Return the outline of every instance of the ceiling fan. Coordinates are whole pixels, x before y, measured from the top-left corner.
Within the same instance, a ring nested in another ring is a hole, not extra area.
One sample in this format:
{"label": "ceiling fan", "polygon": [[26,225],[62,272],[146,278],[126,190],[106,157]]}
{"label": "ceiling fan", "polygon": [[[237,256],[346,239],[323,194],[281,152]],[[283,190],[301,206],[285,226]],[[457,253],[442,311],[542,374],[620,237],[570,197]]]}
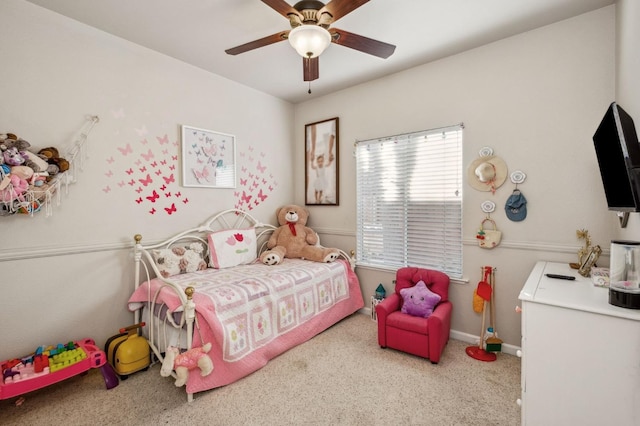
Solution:
{"label": "ceiling fan", "polygon": [[283,31],[225,50],[226,54],[235,55],[285,40],[289,40],[291,44],[303,58],[303,71],[304,81],[312,81],[319,78],[319,61],[318,57],[330,43],[334,43],[382,58],[387,58],[396,50],[393,45],[335,28],[330,28],[331,24],[369,1],[370,0],[330,0],[327,4],[314,0],[302,0],[292,6],[283,0],[260,0],[289,20],[291,29]]}

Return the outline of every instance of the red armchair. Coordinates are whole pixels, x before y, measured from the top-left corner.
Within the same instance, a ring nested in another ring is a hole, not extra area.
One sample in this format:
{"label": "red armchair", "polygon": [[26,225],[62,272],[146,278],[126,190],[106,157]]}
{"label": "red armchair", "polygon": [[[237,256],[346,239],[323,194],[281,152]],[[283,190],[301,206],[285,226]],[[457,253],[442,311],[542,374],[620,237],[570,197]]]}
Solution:
{"label": "red armchair", "polygon": [[[403,267],[396,272],[396,279],[395,292],[375,306],[378,324],[378,343],[383,348],[388,347],[422,357],[427,358],[435,365],[439,362],[445,346],[449,339],[452,309],[452,304],[448,299],[449,277],[444,273],[439,271],[412,267]],[[433,313],[427,318],[412,316],[401,312],[403,300],[400,294],[401,289],[414,286],[420,280],[424,281],[428,288],[442,297],[434,309]]]}

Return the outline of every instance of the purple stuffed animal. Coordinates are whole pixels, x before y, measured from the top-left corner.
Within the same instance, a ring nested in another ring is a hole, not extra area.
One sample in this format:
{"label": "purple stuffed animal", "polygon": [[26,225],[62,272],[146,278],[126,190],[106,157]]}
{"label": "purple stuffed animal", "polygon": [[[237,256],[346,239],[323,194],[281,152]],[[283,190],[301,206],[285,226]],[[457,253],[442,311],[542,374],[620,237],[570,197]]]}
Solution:
{"label": "purple stuffed animal", "polygon": [[425,318],[429,317],[433,312],[433,310],[442,297],[428,289],[424,281],[420,280],[415,286],[401,289],[400,294],[403,299],[403,304],[401,310],[402,313]]}

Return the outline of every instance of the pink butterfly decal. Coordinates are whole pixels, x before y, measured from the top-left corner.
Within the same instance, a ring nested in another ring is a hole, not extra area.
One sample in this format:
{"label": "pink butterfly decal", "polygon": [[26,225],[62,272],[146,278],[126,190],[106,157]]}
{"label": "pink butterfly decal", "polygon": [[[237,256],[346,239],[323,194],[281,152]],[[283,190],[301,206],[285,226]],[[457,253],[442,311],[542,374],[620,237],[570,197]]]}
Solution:
{"label": "pink butterfly decal", "polygon": [[162,152],[164,155],[168,155],[168,149],[163,149]]}
{"label": "pink butterfly decal", "polygon": [[175,192],[175,196],[178,198],[181,197],[181,192],[177,192],[176,194]]}
{"label": "pink butterfly decal", "polygon": [[143,202],[143,200],[140,196],[139,198],[135,200],[137,204],[138,203],[139,204]]}
{"label": "pink butterfly decal", "polygon": [[245,179],[242,179],[241,177],[240,181],[241,185],[247,185],[247,181],[249,180]]}
{"label": "pink butterfly decal", "polygon": [[171,192],[166,192],[168,193],[164,193],[164,194],[166,198],[170,198],[171,196]]}
{"label": "pink butterfly decal", "polygon": [[168,177],[163,176],[163,178],[166,184],[168,184],[174,182],[175,182],[174,175],[172,174]]}
{"label": "pink butterfly decal", "polygon": [[157,167],[157,163],[158,165],[157,161],[155,161],[151,163],[152,168],[153,167]]}
{"label": "pink butterfly decal", "polygon": [[131,180],[127,183],[131,186],[135,185],[135,180],[133,179]]}
{"label": "pink butterfly decal", "polygon": [[124,116],[124,112],[123,108],[118,109],[120,110],[115,111],[111,111],[114,118],[118,119],[119,118],[123,118]]}
{"label": "pink butterfly decal", "polygon": [[261,188],[257,196],[259,197],[261,201],[264,201],[267,197],[267,195],[263,194],[263,190]]}
{"label": "pink butterfly decal", "polygon": [[106,159],[106,161],[110,164],[111,164],[115,161],[113,156],[111,157]]}
{"label": "pink butterfly decal", "polygon": [[146,138],[142,140],[141,139],[141,143],[142,145],[146,145],[148,144],[148,140]]}
{"label": "pink butterfly decal", "polygon": [[161,160],[160,163],[162,165],[166,165],[167,163],[167,161],[165,160]]}
{"label": "pink butterfly decal", "polygon": [[147,196],[146,198],[153,203],[159,198],[159,195],[154,189],[153,192],[151,196]]}
{"label": "pink butterfly decal", "polygon": [[141,156],[146,160],[144,161],[148,161],[152,158],[154,158],[154,155],[150,149],[149,149],[147,154],[141,153]]}
{"label": "pink butterfly decal", "polygon": [[105,173],[105,176],[110,177],[114,176],[113,175],[113,173],[110,169],[109,171]]}
{"label": "pink butterfly decal", "polygon": [[244,174],[245,172],[246,174],[247,170],[246,166],[242,166],[241,169]]}
{"label": "pink butterfly decal", "polygon": [[148,212],[151,214],[155,214],[156,211],[155,208],[153,208]]}
{"label": "pink butterfly decal", "polygon": [[146,187],[147,186],[153,182],[153,181],[149,174],[148,173],[145,179],[138,179],[142,185]]}
{"label": "pink butterfly decal", "polygon": [[189,203],[188,202],[188,198],[186,198],[181,201],[185,204]]}
{"label": "pink butterfly decal", "polygon": [[124,148],[118,147],[117,148],[121,153],[124,157],[125,156],[133,152],[131,145],[128,142],[127,144]]}
{"label": "pink butterfly decal", "polygon": [[156,138],[160,144],[160,145],[167,144],[168,144],[169,141],[168,136],[166,133],[162,138],[160,137],[156,137]]}
{"label": "pink butterfly decal", "polygon": [[118,184],[120,187],[124,187],[125,183],[126,185],[125,181],[122,181],[118,182]]}
{"label": "pink butterfly decal", "polygon": [[171,165],[169,166],[170,170],[175,170],[175,165]]}
{"label": "pink butterfly decal", "polygon": [[242,202],[250,203],[250,201],[252,197],[251,195],[247,195],[245,191],[243,189],[243,194],[241,198]]}
{"label": "pink butterfly decal", "polygon": [[170,157],[172,158],[172,160],[177,161],[178,157],[176,154],[175,156]]}
{"label": "pink butterfly decal", "polygon": [[142,161],[138,159],[139,160],[135,160],[134,163],[136,166],[140,166],[142,163]]}
{"label": "pink butterfly decal", "polygon": [[111,190],[110,186],[105,186],[107,187],[103,188],[103,191],[106,193],[110,192]]}
{"label": "pink butterfly decal", "polygon": [[139,168],[140,172],[143,173],[147,171],[146,166],[142,166],[144,167]]}
{"label": "pink butterfly decal", "polygon": [[258,170],[262,173],[264,173],[266,169],[266,166],[262,166],[260,160],[257,165]]}
{"label": "pink butterfly decal", "polygon": [[154,172],[156,176],[160,176],[162,174],[162,170],[160,169],[159,169]]}
{"label": "pink butterfly decal", "polygon": [[166,208],[165,206],[165,210],[170,216],[173,212],[174,214],[177,210],[174,203],[173,202],[170,208]]}
{"label": "pink butterfly decal", "polygon": [[124,171],[129,175],[133,174],[133,169],[131,168],[127,170]]}

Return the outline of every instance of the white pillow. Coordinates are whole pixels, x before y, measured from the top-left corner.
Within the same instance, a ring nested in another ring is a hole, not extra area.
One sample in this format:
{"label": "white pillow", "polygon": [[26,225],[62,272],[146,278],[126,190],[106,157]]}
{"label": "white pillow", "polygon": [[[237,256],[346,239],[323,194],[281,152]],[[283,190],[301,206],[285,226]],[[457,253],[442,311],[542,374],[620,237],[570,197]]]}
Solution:
{"label": "white pillow", "polygon": [[248,264],[254,262],[257,257],[257,245],[255,228],[248,228],[244,229],[233,229],[218,231],[208,235],[210,260],[211,267],[219,269],[236,266],[242,264]]}
{"label": "white pillow", "polygon": [[152,254],[159,271],[164,278],[167,278],[174,275],[197,271],[206,269],[207,265],[204,259],[204,244],[195,242],[187,245],[174,247],[167,249],[153,250]]}

